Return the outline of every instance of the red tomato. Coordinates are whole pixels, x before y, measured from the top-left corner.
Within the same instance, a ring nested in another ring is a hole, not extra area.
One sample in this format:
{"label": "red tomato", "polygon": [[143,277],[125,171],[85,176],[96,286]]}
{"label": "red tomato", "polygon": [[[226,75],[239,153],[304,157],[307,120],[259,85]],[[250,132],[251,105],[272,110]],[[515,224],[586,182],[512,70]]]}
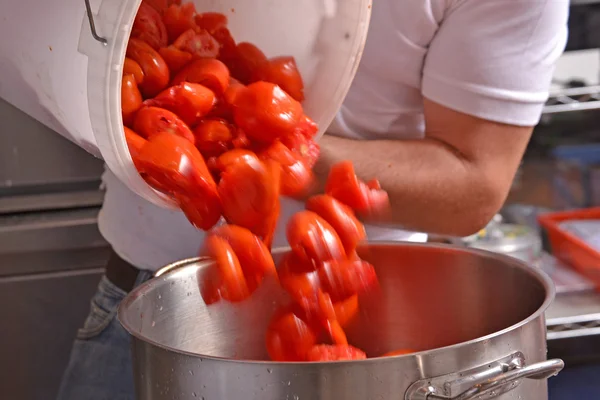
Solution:
{"label": "red tomato", "polygon": [[175,47],[171,45],[172,46],[164,47],[159,49],[159,54],[161,55],[168,66],[172,76],[173,75],[180,71],[184,67],[191,61],[193,57],[190,53],[180,50]]}
{"label": "red tomato", "polygon": [[255,73],[255,79],[273,83],[279,86],[292,97],[298,101],[304,101],[304,85],[295,61],[294,57],[284,56],[270,59],[267,62],[260,65]]}
{"label": "red tomato", "polygon": [[377,285],[377,278],[375,270],[373,266],[367,262],[362,260],[346,260],[338,258],[322,263],[318,269],[318,273],[322,288],[326,293],[330,294],[333,301],[338,301],[349,297],[355,294],[363,293],[371,289]]}
{"label": "red tomato", "polygon": [[346,255],[341,241],[338,235],[334,229],[329,223],[312,211],[300,211],[291,217],[288,223],[286,231],[288,242],[293,252],[303,259],[311,260],[315,263],[320,263],[340,259],[345,259]]}
{"label": "red tomato", "polygon": [[233,129],[228,122],[221,120],[208,119],[200,122],[194,130],[195,142],[196,146],[205,157],[216,157],[226,152],[231,147],[231,143],[233,139]]}
{"label": "red tomato", "polygon": [[350,345],[315,345],[307,352],[306,361],[331,361],[354,360],[362,360],[367,358],[366,353],[359,349]]}
{"label": "red tomato", "polygon": [[131,38],[136,38],[142,40],[147,43],[156,50],[167,45],[168,41],[167,30],[158,11],[156,10],[150,5],[142,1],[139,8],[134,21],[131,34]]}
{"label": "red tomato", "polygon": [[196,59],[184,67],[173,79],[172,84],[177,84],[184,81],[201,84],[211,89],[218,95],[222,95],[228,88],[230,79],[229,72],[226,66],[220,61],[216,59],[207,59]]}
{"label": "red tomato", "polygon": [[318,132],[318,128],[317,124],[313,121],[309,117],[305,115],[301,120],[297,126],[296,125],[295,133],[299,133],[303,135],[308,138],[312,139]]}
{"label": "red tomato", "polygon": [[234,148],[241,148],[239,149],[249,148],[251,144],[249,140],[245,134],[241,129],[236,129],[236,134],[232,142]]}
{"label": "red tomato", "polygon": [[167,9],[171,1],[167,0],[143,0],[142,3],[143,4],[145,3],[149,5],[161,14]]}
{"label": "red tomato", "polygon": [[211,235],[217,236],[225,240],[231,247],[237,256],[244,272],[245,276],[254,275],[262,276],[266,274],[272,275],[276,275],[275,265],[271,254],[269,250],[261,240],[248,229],[234,225],[225,225],[212,229]]}
{"label": "red tomato", "polygon": [[404,355],[414,353],[416,352],[414,350],[406,349],[399,349],[401,350],[397,350],[385,353],[380,357],[388,357]]}
{"label": "red tomato", "polygon": [[142,83],[144,79],[144,73],[142,69],[139,64],[131,59],[126,57],[124,62],[123,71],[123,75],[127,75],[130,74],[134,76],[135,80],[138,85]]}
{"label": "red tomato", "polygon": [[308,166],[300,159],[298,155],[294,153],[281,143],[277,141],[260,153],[260,157],[265,160],[269,159],[279,163],[281,170],[281,194],[287,196],[295,198],[302,197],[311,187],[314,181],[314,175]]}
{"label": "red tomato", "polygon": [[273,184],[271,172],[263,162],[244,157],[229,166],[222,172],[218,187],[223,207],[223,215],[229,223],[239,225],[249,229],[254,233],[260,236],[264,236],[264,222],[270,215],[278,201],[277,187]]}
{"label": "red tomato", "polygon": [[201,281],[200,288],[201,295],[206,305],[210,305],[215,303],[221,300],[222,298],[221,292],[222,284],[217,268],[206,268],[203,272],[203,274],[199,281]]}
{"label": "red tomato", "polygon": [[144,104],[151,107],[159,107],[170,111],[174,113],[186,124],[192,126],[196,124],[199,120],[210,112],[215,102],[215,97],[213,92],[204,86],[199,84],[184,82],[172,86],[162,92],[152,99],[146,100]]}
{"label": "red tomato", "polygon": [[194,19],[196,12],[195,5],[192,3],[186,3],[180,6],[175,4],[170,5],[163,13],[163,21],[167,30],[169,41],[174,42],[180,35],[188,30],[197,28]]}
{"label": "red tomato", "polygon": [[195,16],[195,20],[196,24],[199,28],[207,30],[211,34],[220,28],[225,28],[228,23],[228,19],[224,14],[213,12],[204,12],[206,13],[199,14]]}
{"label": "red tomato", "polygon": [[358,313],[359,309],[358,295],[354,295],[348,298],[334,303],[333,305],[336,318],[339,323],[342,327],[346,326]]}
{"label": "red tomato", "polygon": [[251,293],[249,289],[241,266],[237,256],[232,247],[226,240],[220,237],[209,235],[206,240],[207,249],[210,256],[215,260],[215,264],[219,273],[222,284],[221,289],[221,296],[225,299],[232,302],[237,302],[242,301],[249,297]]}
{"label": "red tomato", "polygon": [[193,29],[189,29],[180,35],[175,41],[173,45],[180,50],[188,52],[195,58],[212,58],[217,57],[219,53],[220,45],[207,31],[203,30],[198,32]]}
{"label": "red tomato", "polygon": [[231,35],[230,31],[225,27],[221,27],[210,32],[215,39],[220,44],[219,59],[224,62],[229,66],[233,65],[233,63],[237,55],[237,46],[235,41]]}
{"label": "red tomato", "polygon": [[266,160],[264,163],[269,171],[271,176],[270,180],[274,194],[276,200],[274,206],[264,222],[263,227],[260,231],[260,234],[266,246],[270,249],[273,241],[278,220],[280,215],[281,205],[279,199],[281,192],[281,170],[279,165],[277,162],[270,160]]}
{"label": "red tomato", "polygon": [[305,361],[307,353],[313,346],[316,342],[316,335],[305,321],[292,312],[286,312],[273,317],[267,329],[266,338],[266,345],[268,353],[273,361]]}
{"label": "red tomato", "polygon": [[238,95],[247,87],[234,78],[230,78],[229,83],[227,89],[224,93],[224,97],[225,103],[231,107],[235,104]]}
{"label": "red tomato", "polygon": [[123,126],[126,140],[130,153],[131,157],[135,160],[138,156],[142,148],[147,142],[147,140],[143,138],[136,133],[132,130],[125,126]]}
{"label": "red tomato", "polygon": [[246,84],[251,82],[253,77],[257,74],[258,70],[268,61],[265,55],[259,48],[252,44],[247,42],[242,42],[236,45],[235,58],[233,61],[233,65],[227,65],[230,67],[232,75],[237,79]]}
{"label": "red tomato", "polygon": [[343,244],[347,254],[351,254],[355,249],[358,243],[366,238],[366,232],[364,226],[355,216],[353,211],[347,206],[338,201],[334,198],[328,195],[317,195],[308,199],[306,203],[306,209],[315,212],[329,223],[338,234]]}
{"label": "red tomato", "polygon": [[127,74],[122,77],[121,98],[121,104],[123,123],[130,126],[133,121],[135,114],[142,106],[142,97],[136,83],[134,75]]}
{"label": "red tomato", "polygon": [[303,116],[302,105],[288,95],[276,85],[265,82],[257,82],[247,86],[246,90],[241,91],[237,96],[234,109],[234,118],[237,125],[242,128],[249,138],[264,143],[271,143],[276,139],[291,133],[295,128]]}
{"label": "red tomato", "polygon": [[377,188],[379,185],[372,182],[373,188],[358,179],[354,171],[354,167],[350,161],[345,161],[334,165],[331,169],[327,180],[325,189],[326,193],[347,205],[360,214],[372,216],[379,216],[383,215],[389,211],[389,199],[387,193],[383,190]]}
{"label": "red tomato", "polygon": [[281,285],[297,304],[299,304],[305,309],[315,309],[317,306],[317,294],[320,288],[320,283],[318,273],[314,268],[314,265],[310,262],[297,256],[295,253],[289,253],[283,259],[278,268],[279,279]]}
{"label": "red tomato", "polygon": [[296,130],[288,135],[281,137],[281,142],[289,149],[300,156],[302,160],[306,163],[309,168],[313,168],[318,159],[320,152],[320,147],[313,139],[304,135]]}
{"label": "red tomato", "polygon": [[143,41],[134,38],[130,38],[127,49],[126,56],[137,62],[140,66],[144,73],[144,80],[140,86],[140,90],[145,97],[153,97],[166,87],[169,82],[169,71],[167,65],[158,52],[157,52],[149,45]]}
{"label": "red tomato", "polygon": [[220,201],[215,183],[201,155],[191,142],[179,136],[163,132],[152,136],[141,150],[137,158],[139,167],[158,187],[162,191],[169,194],[175,193],[179,205],[193,224],[201,229],[208,229],[215,225],[221,216]]}
{"label": "red tomato", "polygon": [[[188,195],[181,193],[178,188],[178,192],[174,196],[179,206],[191,224],[198,229],[206,231],[213,227],[221,218],[221,210],[220,199],[211,192],[209,196],[205,197],[202,191]],[[214,181],[207,168],[207,172],[210,176],[213,183]],[[164,188],[162,191],[165,192]]]}
{"label": "red tomato", "polygon": [[260,162],[256,154],[249,150],[245,149],[233,149],[226,152],[219,156],[216,161],[216,167],[221,171],[223,171],[230,166],[234,164],[239,162],[249,164]]}
{"label": "red tomato", "polygon": [[137,112],[134,123],[133,128],[141,136],[149,139],[153,136],[160,133],[168,133],[182,137],[194,144],[195,139],[193,134],[189,128],[177,115],[170,111],[162,108],[154,107],[143,107]]}

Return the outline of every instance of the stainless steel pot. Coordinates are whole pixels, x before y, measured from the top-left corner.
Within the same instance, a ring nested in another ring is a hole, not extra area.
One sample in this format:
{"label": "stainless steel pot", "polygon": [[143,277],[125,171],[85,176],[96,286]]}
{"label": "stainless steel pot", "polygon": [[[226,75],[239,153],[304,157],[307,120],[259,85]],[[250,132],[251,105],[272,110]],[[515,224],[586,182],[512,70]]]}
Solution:
{"label": "stainless steel pot", "polygon": [[[419,350],[410,355],[350,362],[306,363],[278,363],[266,361],[264,335],[271,313],[286,297],[274,282],[267,282],[246,302],[236,305],[224,303],[206,307],[199,293],[198,283],[211,261],[204,259],[185,260],[169,266],[156,278],[135,289],[120,305],[119,318],[125,329],[131,333],[137,397],[141,400],[193,399],[216,400],[338,400],[399,400],[469,399],[484,398],[538,400],[547,399],[546,378],[559,372],[563,366],[562,360],[546,360],[546,335],[544,312],[555,295],[553,285],[544,273],[514,258],[484,251],[439,245],[383,243],[370,245],[361,250],[362,256],[375,264],[382,290],[361,299],[360,314],[347,330],[349,340],[373,357],[402,347]],[[273,252],[279,258],[285,249]]]}

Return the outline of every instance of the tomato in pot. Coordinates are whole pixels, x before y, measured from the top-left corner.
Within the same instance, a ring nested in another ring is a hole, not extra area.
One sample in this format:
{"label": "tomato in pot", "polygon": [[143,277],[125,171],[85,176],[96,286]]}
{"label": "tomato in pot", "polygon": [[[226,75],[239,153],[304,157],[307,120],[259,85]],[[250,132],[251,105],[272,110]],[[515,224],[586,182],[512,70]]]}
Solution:
{"label": "tomato in pot", "polygon": [[140,135],[148,139],[157,134],[166,133],[172,134],[184,138],[193,144],[196,139],[189,128],[177,115],[170,111],[162,108],[149,106],[142,108],[137,112],[133,126],[133,129]]}
{"label": "tomato in pot", "polygon": [[331,361],[354,360],[362,360],[367,358],[366,353],[356,347],[349,345],[315,345],[307,352],[306,361]]}
{"label": "tomato in pot", "polygon": [[158,11],[145,2],[142,2],[135,17],[130,37],[142,40],[156,50],[167,45],[168,41],[168,37],[166,28]]}
{"label": "tomato in pot", "polygon": [[276,142],[260,153],[261,159],[269,159],[278,163],[281,170],[281,195],[288,196],[294,198],[301,197],[309,191],[313,184],[314,180],[314,176],[308,165],[301,160],[300,156],[290,150],[277,140]]}
{"label": "tomato in pot", "polygon": [[130,38],[126,52],[126,56],[139,64],[144,74],[144,78],[139,87],[142,94],[146,97],[153,97],[161,91],[166,88],[169,82],[170,75],[169,70],[167,65],[158,52],[149,45],[143,41],[135,38]]}
{"label": "tomato in pot", "polygon": [[308,352],[315,344],[317,339],[316,335],[305,321],[292,311],[287,311],[274,316],[267,329],[266,338],[266,345],[268,353],[273,361],[305,361]]}

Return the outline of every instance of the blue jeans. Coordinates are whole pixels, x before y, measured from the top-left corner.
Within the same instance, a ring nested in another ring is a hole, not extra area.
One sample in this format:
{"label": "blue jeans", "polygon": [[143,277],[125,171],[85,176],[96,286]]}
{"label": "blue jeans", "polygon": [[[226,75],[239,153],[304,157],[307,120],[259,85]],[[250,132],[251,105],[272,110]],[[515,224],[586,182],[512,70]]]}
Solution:
{"label": "blue jeans", "polygon": [[[78,331],[71,354],[69,363],[63,377],[57,400],[134,400],[135,397],[129,335],[122,327],[116,317],[118,305],[126,295],[124,291],[113,284],[107,278],[103,276],[96,293],[92,299],[90,312],[82,328]],[[136,286],[151,278],[151,272],[143,271],[138,275]]]}

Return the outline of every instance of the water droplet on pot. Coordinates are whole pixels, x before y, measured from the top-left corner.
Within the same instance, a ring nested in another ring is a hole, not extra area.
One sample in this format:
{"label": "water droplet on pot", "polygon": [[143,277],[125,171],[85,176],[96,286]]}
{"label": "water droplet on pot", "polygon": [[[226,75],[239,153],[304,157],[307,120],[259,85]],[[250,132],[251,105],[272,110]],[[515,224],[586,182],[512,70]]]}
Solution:
{"label": "water droplet on pot", "polygon": [[271,368],[267,368],[267,371],[270,375],[272,373],[272,369]]}
{"label": "water droplet on pot", "polygon": [[192,393],[193,397],[197,397],[197,394],[194,392]]}

